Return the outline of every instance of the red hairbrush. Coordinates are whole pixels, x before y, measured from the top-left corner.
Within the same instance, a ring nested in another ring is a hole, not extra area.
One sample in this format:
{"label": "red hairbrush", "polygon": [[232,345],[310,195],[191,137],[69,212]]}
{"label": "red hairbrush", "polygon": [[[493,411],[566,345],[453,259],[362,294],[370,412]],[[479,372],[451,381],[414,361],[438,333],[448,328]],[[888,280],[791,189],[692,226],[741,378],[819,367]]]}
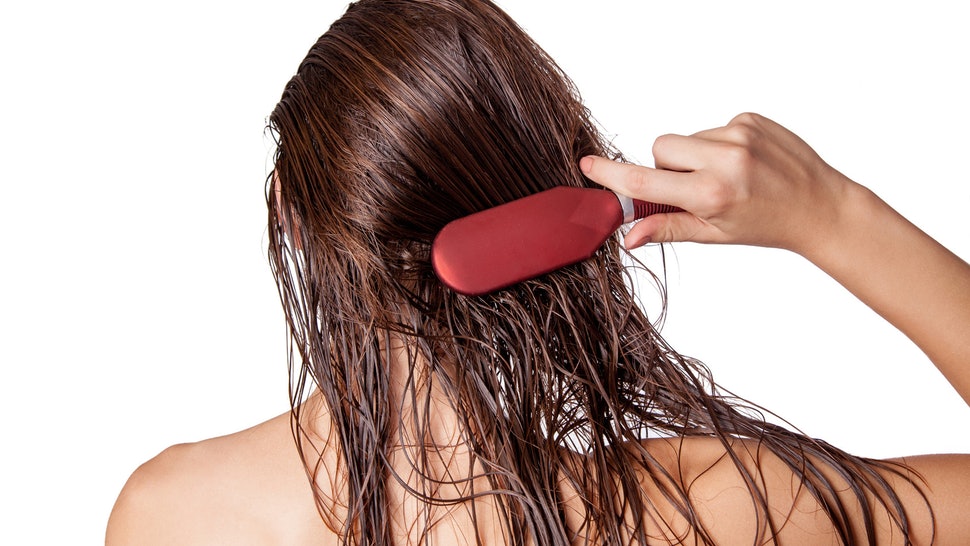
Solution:
{"label": "red hairbrush", "polygon": [[682,211],[676,207],[645,202],[600,189],[560,186],[455,220],[444,226],[433,241],[431,255],[433,268],[440,281],[457,292],[467,295],[482,295],[553,271],[588,258],[623,224],[654,214]]}

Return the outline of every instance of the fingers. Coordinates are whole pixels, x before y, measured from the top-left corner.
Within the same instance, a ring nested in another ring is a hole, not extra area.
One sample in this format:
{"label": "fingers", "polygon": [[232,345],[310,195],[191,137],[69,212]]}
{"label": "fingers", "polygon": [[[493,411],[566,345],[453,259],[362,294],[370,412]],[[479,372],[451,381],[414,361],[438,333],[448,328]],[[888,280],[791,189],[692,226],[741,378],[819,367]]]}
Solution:
{"label": "fingers", "polygon": [[727,126],[698,132],[689,136],[669,134],[658,137],[653,146],[653,152],[656,168],[680,171],[697,171],[711,166],[711,162],[721,158],[726,148],[736,145],[744,146],[748,143],[744,141],[743,135],[737,134],[746,131],[733,126]]}
{"label": "fingers", "polygon": [[677,206],[687,212],[656,215],[643,219],[628,232],[626,244],[632,248],[648,242],[690,241],[747,244],[793,248],[803,236],[791,226],[818,224],[819,210],[836,211],[843,182],[836,178],[819,175],[831,172],[813,150],[796,136],[771,120],[754,114],[741,114],[725,126],[700,132],[690,136],[666,135],[656,139],[653,149],[657,169],[631,165],[591,156],[581,159],[580,168],[588,178],[621,194],[647,201]]}
{"label": "fingers", "polygon": [[580,169],[590,179],[623,195],[650,202],[673,205],[688,210],[691,202],[690,181],[687,177],[687,173],[683,173],[622,163],[595,156],[586,156],[580,162]]}
{"label": "fingers", "polygon": [[705,242],[722,242],[723,236],[720,230],[703,219],[690,212],[694,206],[700,206],[703,195],[701,191],[703,182],[693,173],[676,172],[616,162],[596,156],[587,156],[580,161],[580,168],[588,178],[621,194],[651,202],[675,205],[689,212],[658,214],[644,218],[631,228],[625,239],[625,246],[630,249],[638,247],[650,242],[678,242],[682,241]]}
{"label": "fingers", "polygon": [[652,151],[654,158],[655,166],[659,169],[687,172],[696,170],[702,167],[693,138],[674,134],[668,134],[659,137],[655,140]]}

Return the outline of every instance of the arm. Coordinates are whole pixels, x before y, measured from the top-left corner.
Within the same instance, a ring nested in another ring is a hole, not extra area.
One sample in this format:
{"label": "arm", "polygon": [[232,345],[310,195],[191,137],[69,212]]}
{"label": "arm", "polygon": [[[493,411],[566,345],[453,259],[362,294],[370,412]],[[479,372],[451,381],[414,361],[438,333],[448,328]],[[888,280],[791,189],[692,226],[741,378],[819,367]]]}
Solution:
{"label": "arm", "polygon": [[[871,192],[831,168],[802,140],[776,123],[754,114],[743,114],[724,127],[686,136],[667,135],[658,139],[653,149],[658,169],[616,163],[600,158],[583,158],[580,167],[589,178],[631,197],[679,206],[687,212],[651,216],[637,223],[627,235],[626,244],[630,248],[649,242],[687,241],[767,246],[792,250],[813,262],[913,340],[923,350],[969,404],[970,391],[970,267],[893,210]],[[918,491],[898,476],[886,475],[912,522],[914,543],[927,545],[935,532],[935,544],[967,544],[970,536],[965,516],[970,508],[970,455],[926,455],[901,459],[914,474],[932,508],[932,518]],[[701,438],[673,445],[654,440],[648,448],[661,454],[668,449],[668,467],[684,474],[693,499],[704,507],[712,531],[723,543],[751,543],[757,515],[743,495],[733,499],[730,493],[745,490],[732,464],[724,463],[722,447]],[[793,485],[791,470],[770,456],[758,456],[756,444],[744,444],[751,457],[741,459],[753,474],[761,476],[763,489],[771,503],[771,518],[781,530],[778,541],[785,544],[832,543],[833,531],[815,500]],[[893,530],[883,509],[874,512],[877,544],[902,544],[903,536]],[[860,513],[848,513],[857,536],[863,536]],[[656,496],[656,506],[664,507],[663,497]],[[670,513],[668,521],[678,524],[677,515]],[[649,497],[652,480],[644,480]],[[856,506],[848,495],[847,506]]]}
{"label": "arm", "polygon": [[970,405],[970,266],[905,219],[872,193],[860,186],[853,186],[849,201],[854,209],[844,219],[838,236],[804,255],[910,338],[931,360],[966,402]]}
{"label": "arm", "polygon": [[903,218],[875,195],[827,165],[807,144],[778,124],[755,114],[742,114],[723,127],[706,131],[688,137],[672,135],[659,138],[654,147],[657,169],[615,163],[601,158],[584,158],[580,166],[590,179],[632,197],[679,206],[689,212],[651,216],[632,227],[625,242],[631,248],[649,242],[685,241],[760,245],[788,249],[809,259],[909,337],[926,353],[966,402],[970,403],[970,266]]}

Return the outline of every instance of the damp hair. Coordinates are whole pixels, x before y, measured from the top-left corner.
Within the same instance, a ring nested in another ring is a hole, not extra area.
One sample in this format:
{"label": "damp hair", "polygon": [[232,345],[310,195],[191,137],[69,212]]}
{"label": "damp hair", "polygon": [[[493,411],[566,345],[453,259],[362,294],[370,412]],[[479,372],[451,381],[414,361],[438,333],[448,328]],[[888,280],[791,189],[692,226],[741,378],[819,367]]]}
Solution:
{"label": "damp hair", "polygon": [[[500,9],[486,0],[359,0],[315,43],[288,84],[268,123],[277,143],[273,172],[268,179],[269,256],[289,325],[292,426],[322,519],[350,545],[389,544],[394,542],[387,507],[390,483],[405,484],[409,495],[428,506],[456,507],[484,495],[494,500],[505,543],[565,546],[583,535],[596,544],[642,544],[664,524],[646,515],[652,501],[642,492],[641,476],[649,476],[702,542],[713,543],[684,487],[673,483],[642,443],[648,436],[701,437],[719,440],[743,477],[759,515],[758,544],[774,534],[765,494],[735,453],[735,440],[751,440],[780,459],[818,502],[845,545],[854,543],[845,501],[860,505],[869,544],[874,544],[873,513],[880,506],[904,535],[910,528],[899,499],[882,475],[904,472],[889,463],[855,457],[821,441],[766,421],[758,409],[718,388],[704,364],[675,352],[660,336],[629,287],[638,262],[626,260],[618,238],[611,238],[591,259],[492,294],[467,298],[444,287],[433,274],[429,253],[434,235],[450,220],[558,185],[595,187],[577,168],[579,158],[591,154],[620,157],[600,132],[573,85],[555,62]],[[418,438],[433,416],[417,403],[407,417],[394,416],[389,374],[393,336],[410,366],[405,396],[418,401],[435,385],[458,418],[461,443],[467,447],[474,471],[454,479],[459,495],[442,498],[435,493],[444,479],[434,470],[440,447]],[[316,388],[325,402],[331,433],[321,440],[307,429],[307,396]],[[579,525],[566,525],[562,483],[576,491],[582,507]],[[394,446],[410,445],[411,475],[402,477],[387,463]],[[839,475],[854,494],[849,502],[836,494],[831,474]],[[423,536],[435,522],[429,517],[412,536]]]}

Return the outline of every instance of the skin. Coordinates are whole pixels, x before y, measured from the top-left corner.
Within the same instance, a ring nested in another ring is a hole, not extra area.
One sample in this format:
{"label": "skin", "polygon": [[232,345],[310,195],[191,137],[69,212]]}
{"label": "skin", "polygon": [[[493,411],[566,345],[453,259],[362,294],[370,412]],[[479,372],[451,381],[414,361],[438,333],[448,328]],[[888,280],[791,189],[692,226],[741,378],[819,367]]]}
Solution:
{"label": "skin", "polygon": [[[583,158],[579,166],[590,179],[631,197],[676,205],[688,212],[651,216],[636,224],[627,235],[626,246],[637,247],[649,241],[745,244],[788,249],[809,259],[912,339],[924,351],[966,401],[970,401],[970,293],[970,267],[902,217],[872,193],[824,163],[806,143],[776,123],[755,114],[742,114],[725,126],[688,136],[669,135],[659,138],[653,148],[657,169],[617,163],[598,157]],[[314,545],[339,543],[319,517],[285,414],[243,432],[188,445],[173,446],[137,469],[121,492],[108,524],[106,544],[273,544]],[[758,514],[752,509],[745,485],[718,442],[705,439],[653,439],[644,445],[679,483],[688,484],[702,521],[719,544],[825,545],[838,541],[815,501],[794,483],[789,469],[754,444],[737,441],[742,463],[758,472],[771,506],[770,514]],[[915,489],[897,477],[887,476],[901,498],[915,532],[915,544],[942,544],[970,544],[970,528],[965,521],[970,505],[970,455],[925,455],[904,459],[922,478],[934,518]],[[653,525],[652,544],[670,544],[681,538],[693,543],[688,524],[664,500],[656,485],[644,476],[644,490],[655,505],[647,515],[663,524]],[[442,521],[434,530],[436,544],[474,544],[466,509],[434,513]],[[389,491],[397,538],[404,544],[408,526],[422,511],[396,484]],[[310,397],[307,426],[321,446],[329,435],[329,418],[318,398]],[[445,445],[455,436],[455,421],[446,404],[438,405],[432,436]],[[487,545],[501,540],[487,499],[475,505],[484,526],[483,540]],[[877,511],[875,525],[879,545],[904,544],[883,513]],[[459,473],[468,450],[455,445],[443,449],[444,472]],[[563,483],[567,521],[575,528],[581,508],[575,494]],[[766,516],[780,532],[773,539],[756,541],[757,529]],[[392,352],[399,356],[391,372],[392,382],[406,367],[399,340],[392,339]],[[316,486],[340,498],[339,486],[328,482]],[[850,512],[855,537],[862,537],[861,519]],[[323,453],[329,469],[338,458],[332,449]]]}
{"label": "skin", "polygon": [[[631,249],[649,241],[742,244],[783,248],[800,254],[819,267],[910,338],[926,354],[967,403],[970,398],[970,266],[905,219],[870,191],[830,167],[799,137],[767,118],[751,113],[739,115],[724,127],[703,131],[690,136],[668,135],[658,138],[653,149],[657,169],[621,164],[597,157],[582,158],[580,167],[589,178],[618,192],[644,200],[672,204],[690,212],[651,216],[632,227],[624,244]],[[967,455],[934,455],[905,459],[925,480],[936,523],[937,544],[970,544],[970,528],[964,519],[970,511],[970,460]],[[928,542],[932,526],[929,515],[911,489],[899,485],[909,516],[914,519],[921,545]],[[769,499],[774,488],[784,497],[784,476],[778,483],[769,484]],[[894,544],[900,538],[883,533],[879,543]],[[721,488],[716,478],[710,478],[710,495]]]}
{"label": "skin", "polygon": [[677,205],[691,213],[656,215],[645,219],[632,228],[624,242],[629,249],[651,241],[743,244],[781,248],[798,253],[822,269],[905,334],[921,348],[965,400],[970,403],[970,314],[970,267],[867,190],[826,164],[803,140],[776,123],[756,114],[741,114],[724,127],[700,132],[690,136],[666,135],[656,140],[653,151],[658,169],[616,163],[593,157],[581,159],[581,168],[592,180],[632,197]]}

